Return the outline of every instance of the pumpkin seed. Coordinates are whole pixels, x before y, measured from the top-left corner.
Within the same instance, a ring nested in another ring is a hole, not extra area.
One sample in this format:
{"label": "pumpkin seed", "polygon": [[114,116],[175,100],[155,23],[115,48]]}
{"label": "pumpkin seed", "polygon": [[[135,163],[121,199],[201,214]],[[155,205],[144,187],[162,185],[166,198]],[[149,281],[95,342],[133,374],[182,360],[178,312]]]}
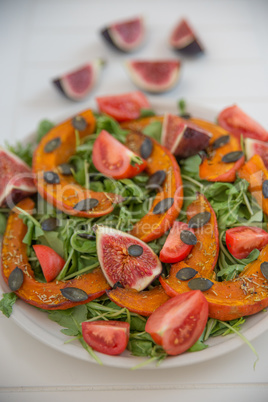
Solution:
{"label": "pumpkin seed", "polygon": [[215,140],[212,144],[212,148],[215,150],[227,144],[230,140],[230,136],[228,135],[224,135],[220,137]]}
{"label": "pumpkin seed", "polygon": [[188,267],[184,268],[182,268],[182,269],[178,271],[176,275],[177,279],[184,281],[190,280],[191,279],[196,275],[198,271],[195,270],[195,269]]}
{"label": "pumpkin seed", "polygon": [[211,213],[207,211],[205,211],[197,214],[190,219],[188,223],[188,226],[193,229],[199,228],[203,226],[207,223],[208,223],[211,218]]}
{"label": "pumpkin seed", "polygon": [[22,270],[18,267],[16,267],[11,273],[8,279],[8,283],[9,287],[12,291],[16,291],[17,290],[22,286],[24,279],[24,275]]}
{"label": "pumpkin seed", "polygon": [[146,159],[150,157],[152,153],[153,149],[153,144],[152,140],[148,137],[146,137],[141,146],[140,151],[141,157],[144,159]]}
{"label": "pumpkin seed", "polygon": [[179,115],[181,118],[186,119],[190,119],[191,118],[191,114],[189,113],[183,113]]}
{"label": "pumpkin seed", "polygon": [[139,245],[134,244],[134,245],[129,246],[128,248],[128,252],[130,256],[137,257],[141,256],[143,253],[143,247]]}
{"label": "pumpkin seed", "polygon": [[96,240],[96,237],[93,235],[92,235],[85,233],[80,233],[77,235],[81,238],[88,240]]}
{"label": "pumpkin seed", "polygon": [[82,200],[77,203],[74,207],[75,210],[80,211],[85,211],[90,210],[96,207],[99,203],[100,202],[96,199],[92,198],[88,198],[83,200]]}
{"label": "pumpkin seed", "polygon": [[63,164],[58,165],[58,168],[61,174],[66,176],[71,175],[72,175],[72,170],[74,170],[74,168],[71,164],[67,163],[63,163]]}
{"label": "pumpkin seed", "polygon": [[166,172],[163,170],[159,170],[154,173],[154,174],[150,176],[146,185],[146,188],[150,190],[159,190],[161,186],[166,178]]}
{"label": "pumpkin seed", "polygon": [[113,289],[119,288],[123,288],[123,284],[122,286],[121,282],[117,281],[119,282],[117,282],[113,285]]}
{"label": "pumpkin seed", "polygon": [[222,162],[226,163],[230,163],[238,161],[244,154],[242,151],[235,151],[228,153],[223,156],[222,158]]}
{"label": "pumpkin seed", "polygon": [[264,180],[264,181],[262,185],[262,192],[265,199],[267,199],[268,197],[268,180]]}
{"label": "pumpkin seed", "polygon": [[263,262],[260,267],[262,273],[264,277],[268,280],[268,262]]}
{"label": "pumpkin seed", "polygon": [[43,176],[45,181],[49,184],[58,184],[60,183],[60,179],[58,174],[52,171],[48,171],[44,172]]}
{"label": "pumpkin seed", "polygon": [[87,122],[86,121],[83,117],[78,115],[79,116],[75,116],[72,120],[72,125],[75,129],[79,131],[83,131],[85,130],[87,126]]}
{"label": "pumpkin seed", "polygon": [[45,148],[44,146],[44,151],[47,153],[49,153],[53,151],[58,148],[61,144],[61,140],[60,137],[57,137],[53,139],[46,143]]}
{"label": "pumpkin seed", "polygon": [[190,289],[195,290],[207,291],[208,290],[212,287],[213,283],[213,282],[206,278],[193,278],[195,279],[191,279],[188,283],[188,287],[189,285]]}
{"label": "pumpkin seed", "polygon": [[165,212],[169,209],[170,209],[174,202],[174,199],[172,198],[167,198],[160,201],[160,202],[156,204],[153,210],[153,214],[160,214]]}
{"label": "pumpkin seed", "polygon": [[195,234],[188,230],[182,230],[180,234],[180,238],[184,244],[185,243],[187,245],[195,245],[197,242],[197,236],[196,238]]}
{"label": "pumpkin seed", "polygon": [[81,289],[73,287],[67,287],[59,290],[61,291],[61,292],[64,297],[71,301],[75,302],[79,302],[84,301],[88,299],[88,296],[86,292]]}
{"label": "pumpkin seed", "polygon": [[52,231],[56,229],[58,225],[58,220],[56,218],[52,217],[51,217],[49,218],[48,218],[43,221],[42,220],[41,226],[42,230],[47,231]]}

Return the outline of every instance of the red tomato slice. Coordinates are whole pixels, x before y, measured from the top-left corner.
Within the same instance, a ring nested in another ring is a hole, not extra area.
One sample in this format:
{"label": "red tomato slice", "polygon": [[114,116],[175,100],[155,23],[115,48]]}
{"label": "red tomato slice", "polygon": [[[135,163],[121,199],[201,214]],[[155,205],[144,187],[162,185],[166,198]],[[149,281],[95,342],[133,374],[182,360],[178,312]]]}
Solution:
{"label": "red tomato slice", "polygon": [[118,141],[110,134],[106,131],[102,130],[95,142],[93,146],[92,158],[94,166],[98,170],[105,175],[116,179],[131,178],[135,176],[144,170],[147,164],[146,161],[130,150]]}
{"label": "red tomato slice", "polygon": [[205,297],[199,289],[181,294],[170,299],[156,309],[147,321],[145,328],[146,332],[148,332],[156,343],[162,346],[169,355],[177,355],[182,353],[189,349],[200,337],[206,325],[208,317],[208,303]]}
{"label": "red tomato slice", "polygon": [[159,254],[160,261],[167,263],[173,263],[181,261],[185,259],[190,253],[194,245],[188,245],[183,242],[180,237],[182,230],[186,230],[194,233],[193,229],[190,229],[186,223],[182,222],[175,221],[163,247]]}
{"label": "red tomato slice", "polygon": [[141,109],[145,108],[146,109],[150,108],[150,105],[147,99],[143,93],[139,91],[117,95],[100,97],[96,98],[100,112],[107,114],[111,116],[118,121],[127,121],[139,118]]}
{"label": "red tomato slice", "polygon": [[34,245],[33,247],[40,264],[45,278],[47,282],[54,280],[62,269],[65,264],[65,260],[59,255],[51,248],[47,246],[43,245]]}
{"label": "red tomato slice", "polygon": [[242,134],[244,138],[250,138],[257,139],[263,141],[268,141],[268,132],[257,122],[241,110],[237,105],[233,105],[233,106],[226,108],[219,114],[218,119],[219,125],[225,129],[239,138]]}
{"label": "red tomato slice", "polygon": [[265,246],[268,244],[268,233],[260,228],[254,227],[240,226],[242,227],[237,227],[226,230],[226,244],[229,251],[235,258],[240,259],[246,258],[252,250],[257,249],[261,250]]}
{"label": "red tomato slice", "polygon": [[118,355],[122,353],[126,348],[128,343],[129,337],[130,327],[129,323],[125,322],[117,321],[96,321],[92,322],[82,322],[82,331],[83,337],[86,343],[95,350],[101,353],[109,355]]}

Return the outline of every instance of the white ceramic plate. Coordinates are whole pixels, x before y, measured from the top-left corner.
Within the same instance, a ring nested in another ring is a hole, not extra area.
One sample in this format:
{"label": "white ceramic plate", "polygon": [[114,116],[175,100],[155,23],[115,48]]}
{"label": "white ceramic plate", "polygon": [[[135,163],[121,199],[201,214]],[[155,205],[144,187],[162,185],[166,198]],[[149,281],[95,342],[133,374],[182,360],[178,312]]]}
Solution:
{"label": "white ceramic plate", "polygon": [[[78,342],[79,341],[66,344],[63,343],[70,338],[60,332],[61,327],[57,324],[49,320],[46,314],[19,300],[15,304],[11,318],[23,329],[32,336],[51,347],[75,358],[95,363],[95,362]],[[227,335],[229,336],[211,338],[206,342],[209,346],[208,348],[198,352],[188,353],[173,357],[169,357],[161,363],[161,368],[181,367],[206,361],[217,357],[232,351],[242,345],[243,341],[237,335]],[[268,330],[268,312],[261,312],[248,318],[241,331],[246,338],[250,341],[264,332]],[[147,359],[132,356],[126,351],[120,356],[113,357],[101,354],[98,354],[104,365],[121,368],[131,368]],[[202,118],[214,122],[218,112],[192,104],[188,106],[188,110],[193,116]],[[157,112],[162,113],[167,111],[173,113],[178,113],[175,101],[160,100],[152,102],[152,106]],[[0,293],[10,292],[1,275],[0,275]],[[153,363],[144,367],[147,369],[152,369],[157,368]]]}

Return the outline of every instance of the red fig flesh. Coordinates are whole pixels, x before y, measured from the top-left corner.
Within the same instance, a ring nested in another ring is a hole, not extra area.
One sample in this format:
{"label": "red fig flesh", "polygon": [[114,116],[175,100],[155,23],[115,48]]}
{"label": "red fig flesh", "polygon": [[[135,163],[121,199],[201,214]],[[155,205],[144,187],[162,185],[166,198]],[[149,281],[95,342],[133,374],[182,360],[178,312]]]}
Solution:
{"label": "red fig flesh", "polygon": [[97,244],[97,253],[101,268],[108,283],[112,286],[119,282],[123,287],[133,289],[140,291],[146,288],[162,271],[162,266],[160,261],[157,256],[148,245],[137,238],[129,234],[109,227],[101,226],[97,226],[96,230]]}
{"label": "red fig flesh", "polygon": [[167,113],[164,118],[161,137],[161,143],[175,155],[180,158],[186,158],[192,156],[196,154],[207,147],[211,138],[211,134],[189,121],[175,115],[169,114]]}
{"label": "red fig flesh", "polygon": [[37,191],[35,187],[31,170],[22,160],[15,155],[7,151],[0,147],[0,167],[1,175],[0,198],[0,206],[7,205],[11,208],[21,200],[26,197],[33,194]]}
{"label": "red fig flesh", "polygon": [[171,47],[177,50],[186,55],[195,55],[203,52],[204,51],[203,47],[200,42],[193,30],[185,19],[182,19],[172,32],[169,41]]}
{"label": "red fig flesh", "polygon": [[262,159],[267,169],[268,169],[268,143],[263,141],[261,141],[254,139],[249,138],[245,138],[245,149],[246,155],[248,160],[256,154],[261,156]]}
{"label": "red fig flesh", "polygon": [[161,60],[152,61],[132,60],[125,63],[133,83],[141,89],[149,92],[158,93],[166,92],[174,87],[178,81],[180,76],[180,70],[181,64],[179,60]]}
{"label": "red fig flesh", "polygon": [[101,33],[108,43],[113,46],[117,49],[124,52],[130,52],[138,48],[142,43],[144,39],[145,30],[144,26],[143,17],[139,17],[128,20],[112,24],[101,31]]}

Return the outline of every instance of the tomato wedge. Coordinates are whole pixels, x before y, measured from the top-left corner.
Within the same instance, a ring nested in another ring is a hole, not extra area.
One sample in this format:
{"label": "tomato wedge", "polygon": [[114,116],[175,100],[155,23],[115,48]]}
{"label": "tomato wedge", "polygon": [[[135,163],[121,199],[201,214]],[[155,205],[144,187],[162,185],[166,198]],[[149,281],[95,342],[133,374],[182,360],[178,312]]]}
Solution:
{"label": "tomato wedge", "polygon": [[193,229],[190,229],[187,223],[175,221],[172,227],[164,245],[159,255],[160,261],[167,263],[173,263],[181,261],[185,259],[190,253],[192,249],[194,244],[190,245],[182,241],[181,236],[183,231],[188,231],[194,235]]}
{"label": "tomato wedge", "polygon": [[144,170],[147,164],[146,161],[130,150],[122,144],[106,131],[102,130],[95,142],[93,146],[92,158],[94,166],[98,170],[105,175],[116,179],[131,178],[135,176]]}
{"label": "tomato wedge", "polygon": [[100,112],[107,114],[111,116],[118,121],[129,121],[134,119],[138,119],[140,116],[141,109],[145,108],[146,109],[150,108],[150,105],[147,99],[143,93],[139,91],[134,91],[134,92],[117,95],[98,97],[96,99]]}
{"label": "tomato wedge", "polygon": [[268,244],[268,233],[264,230],[257,227],[242,226],[240,227],[236,227],[226,230],[226,244],[229,251],[235,258],[240,259],[246,258],[252,250],[256,249],[260,250]]}
{"label": "tomato wedge", "polygon": [[199,289],[181,294],[170,299],[156,309],[148,319],[144,330],[149,333],[155,342],[163,347],[166,352],[170,355],[177,355],[182,353],[189,349],[200,337],[206,325],[208,317],[208,303],[205,297]]}
{"label": "tomato wedge", "polygon": [[257,139],[263,141],[268,141],[268,131],[264,129],[261,125],[245,113],[236,105],[234,105],[224,109],[218,116],[219,125],[240,139],[241,134],[245,138],[250,138]]}
{"label": "tomato wedge", "polygon": [[114,321],[95,321],[91,322],[82,322],[82,334],[84,339],[87,344],[95,350],[101,353],[109,355],[119,355],[126,349],[128,342],[130,330],[130,326],[128,322]]}
{"label": "tomato wedge", "polygon": [[34,250],[41,266],[44,276],[47,282],[50,282],[54,280],[62,269],[65,264],[65,260],[59,255],[51,248],[47,246],[43,245],[33,245]]}

